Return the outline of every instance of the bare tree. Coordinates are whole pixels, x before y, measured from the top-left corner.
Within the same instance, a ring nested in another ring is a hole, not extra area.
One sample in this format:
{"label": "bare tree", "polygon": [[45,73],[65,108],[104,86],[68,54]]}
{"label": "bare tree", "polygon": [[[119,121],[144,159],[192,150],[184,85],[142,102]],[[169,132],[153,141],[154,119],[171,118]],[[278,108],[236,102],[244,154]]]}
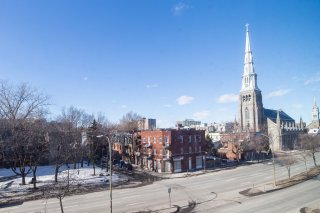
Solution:
{"label": "bare tree", "polygon": [[14,173],[22,177],[22,185],[26,185],[25,177],[29,174],[31,170],[32,169],[28,167],[28,161],[30,157],[29,153],[31,152],[30,147],[28,135],[27,131],[25,129],[26,125],[23,125],[21,122],[20,125],[16,125],[14,129],[9,128],[9,132],[8,133],[4,139],[2,144],[2,148],[4,159]]}
{"label": "bare tree", "polygon": [[278,163],[281,165],[286,167],[288,173],[288,177],[291,178],[291,174],[290,172],[292,164],[293,165],[298,162],[297,161],[296,157],[292,154],[284,154],[280,155],[276,158]]}
{"label": "bare tree", "polygon": [[249,145],[248,143],[249,149],[250,149],[255,151],[258,155],[258,162],[260,161],[261,155],[263,152],[267,152],[269,149],[269,141],[267,137],[264,137],[258,134],[254,135],[253,134],[250,138]]}
{"label": "bare tree", "polygon": [[92,122],[91,120],[93,117],[85,113],[85,111],[81,109],[79,109],[73,106],[68,107],[70,108],[65,108],[63,109],[61,115],[56,119],[60,122],[64,123],[65,129],[68,135],[69,143],[72,147],[71,152],[72,160],[74,165],[74,169],[76,169],[78,162],[78,173],[79,171],[79,167],[80,161],[83,162],[84,155],[85,151],[83,142],[82,137],[82,132],[85,132],[88,127]]}
{"label": "bare tree", "polygon": [[307,161],[309,156],[311,156],[311,154],[309,150],[300,150],[299,155],[302,159],[303,163],[304,161],[304,166],[306,167],[306,171],[308,171]]}
{"label": "bare tree", "polygon": [[22,83],[16,86],[12,85],[5,81],[0,81],[0,118],[4,121],[6,132],[2,138],[2,148],[4,159],[11,167],[12,171],[18,175],[21,175],[22,179],[22,184],[25,184],[25,176],[30,172],[30,168],[27,170],[28,161],[30,158],[30,147],[32,147],[32,143],[30,143],[30,134],[28,124],[33,122],[38,119],[43,117],[47,112],[47,108],[49,99],[46,95],[31,87],[27,83]]}
{"label": "bare tree", "polygon": [[313,159],[314,165],[317,166],[316,157],[316,153],[320,151],[320,136],[318,135],[304,134],[300,136],[299,141],[299,146],[301,150],[308,150],[310,153]]}
{"label": "bare tree", "polygon": [[249,138],[246,136],[239,134],[233,134],[229,139],[229,143],[231,143],[231,150],[232,152],[235,156],[238,163],[239,165],[241,157],[241,156],[244,152],[248,150]]}
{"label": "bare tree", "polygon": [[55,197],[59,200],[60,208],[61,213],[64,213],[63,202],[64,197],[68,195],[72,189],[72,187],[74,187],[81,183],[81,182],[77,176],[73,173],[69,174],[68,170],[68,174],[64,173],[60,173],[58,180],[60,181],[56,182],[55,182],[51,184],[48,184],[42,188],[42,191],[45,199],[47,199],[51,197]]}
{"label": "bare tree", "polygon": [[138,129],[138,123],[141,118],[141,116],[136,113],[135,113],[131,111],[124,115],[120,121],[120,126],[119,126],[121,131],[128,132],[134,131]]}
{"label": "bare tree", "polygon": [[29,129],[28,133],[29,137],[29,146],[30,144],[29,153],[29,159],[28,164],[31,169],[33,176],[32,181],[34,190],[35,188],[36,190],[36,184],[37,180],[36,175],[37,168],[41,161],[48,158],[48,152],[49,154],[48,147],[48,136],[46,126],[46,121],[44,120],[38,120],[29,125]]}
{"label": "bare tree", "polygon": [[67,164],[71,157],[70,153],[71,151],[71,145],[70,143],[71,139],[69,138],[68,129],[69,128],[65,127],[64,123],[55,122],[51,122],[50,124],[49,131],[49,148],[50,156],[49,154],[50,163],[54,164],[55,168],[55,181],[57,184],[58,180],[58,175],[60,167],[64,164]]}

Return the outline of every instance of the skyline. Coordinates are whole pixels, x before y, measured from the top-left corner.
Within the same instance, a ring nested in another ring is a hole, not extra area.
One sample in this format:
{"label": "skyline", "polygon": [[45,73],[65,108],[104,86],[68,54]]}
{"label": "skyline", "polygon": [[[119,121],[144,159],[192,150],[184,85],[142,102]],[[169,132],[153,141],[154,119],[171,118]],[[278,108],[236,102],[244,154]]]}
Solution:
{"label": "skyline", "polygon": [[238,104],[245,49],[245,24],[249,22],[250,40],[255,70],[258,76],[258,87],[262,90],[264,108],[282,109],[297,121],[301,117],[308,123],[311,119],[311,112],[314,96],[320,103],[320,61],[320,30],[318,26],[320,19],[320,1],[311,1],[307,4],[300,1],[270,1],[266,2],[248,1],[227,2],[223,1],[175,1],[159,2],[141,1],[137,2],[125,1],[92,2],[78,1],[60,1],[50,2],[32,1],[27,3],[22,1],[3,2],[0,5],[0,67],[1,79],[8,80],[12,83],[27,82],[50,95],[53,104],[50,108],[53,117],[61,112],[62,107],[73,105],[90,113],[103,112],[110,121],[118,121],[126,112],[133,111],[143,116],[157,119],[157,125],[164,127],[174,126],[176,121],[190,118],[208,123],[234,120],[238,115]]}

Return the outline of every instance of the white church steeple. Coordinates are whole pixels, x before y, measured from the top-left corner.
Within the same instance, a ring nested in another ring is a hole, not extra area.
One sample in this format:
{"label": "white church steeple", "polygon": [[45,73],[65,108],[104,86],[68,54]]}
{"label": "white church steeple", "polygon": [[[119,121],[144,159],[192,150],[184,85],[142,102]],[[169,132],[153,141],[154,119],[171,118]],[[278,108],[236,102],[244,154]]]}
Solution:
{"label": "white church steeple", "polygon": [[263,110],[262,95],[257,85],[257,75],[254,69],[252,53],[250,45],[248,24],[246,24],[246,42],[245,47],[244,68],[242,78],[242,83],[239,100],[239,113],[240,127],[242,131],[258,132],[261,130],[263,123]]}
{"label": "white church steeple", "polygon": [[314,103],[312,109],[312,120],[315,121],[319,121],[319,109],[316,102],[316,98],[314,96]]}
{"label": "white church steeple", "polygon": [[250,90],[259,90],[258,86],[257,85],[257,76],[254,69],[252,52],[250,47],[249,30],[249,24],[246,24],[246,37],[245,52],[244,65],[244,69],[242,79],[242,84],[241,91]]}

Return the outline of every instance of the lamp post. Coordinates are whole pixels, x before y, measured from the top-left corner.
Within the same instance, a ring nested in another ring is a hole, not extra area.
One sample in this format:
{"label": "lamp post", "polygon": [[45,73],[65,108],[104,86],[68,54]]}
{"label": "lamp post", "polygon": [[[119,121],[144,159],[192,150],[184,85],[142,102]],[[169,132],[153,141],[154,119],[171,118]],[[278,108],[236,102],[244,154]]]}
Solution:
{"label": "lamp post", "polygon": [[110,197],[110,212],[112,213],[112,146],[111,148],[112,144],[111,141],[108,135],[97,135],[99,136],[95,136],[99,138],[104,137],[106,137],[107,141],[109,145],[109,181]]}

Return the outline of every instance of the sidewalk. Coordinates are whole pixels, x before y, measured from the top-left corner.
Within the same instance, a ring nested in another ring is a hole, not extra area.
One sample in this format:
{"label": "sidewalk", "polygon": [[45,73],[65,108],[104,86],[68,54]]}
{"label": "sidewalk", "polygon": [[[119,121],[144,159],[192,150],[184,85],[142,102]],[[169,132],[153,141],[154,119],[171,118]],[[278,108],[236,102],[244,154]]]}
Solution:
{"label": "sidewalk", "polygon": [[261,185],[251,188],[241,191],[238,193],[240,194],[251,197],[251,196],[255,196],[283,189],[303,182],[316,177],[320,174],[320,167],[318,166],[319,167],[314,167],[308,170],[308,172],[303,172],[299,174],[295,175],[290,178],[280,180],[276,182],[276,186],[273,185],[273,183],[269,183]]}
{"label": "sidewalk", "polygon": [[242,164],[230,166],[218,167],[213,168],[201,169],[186,172],[172,173],[160,173],[153,171],[151,171],[147,169],[141,168],[137,165],[132,165],[133,167],[133,171],[137,171],[143,173],[151,175],[155,177],[166,179],[182,178],[187,177],[197,176],[200,175],[213,172],[218,172],[223,170],[227,170],[236,168],[240,166],[242,166],[254,164],[255,163],[242,163]]}

